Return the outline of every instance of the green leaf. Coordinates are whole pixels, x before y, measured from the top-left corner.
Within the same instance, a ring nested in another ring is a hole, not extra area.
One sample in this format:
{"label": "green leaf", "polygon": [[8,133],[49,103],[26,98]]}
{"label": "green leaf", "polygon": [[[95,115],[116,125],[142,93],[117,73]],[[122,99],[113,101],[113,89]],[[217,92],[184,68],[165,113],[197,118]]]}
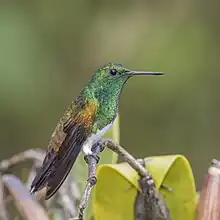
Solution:
{"label": "green leaf", "polygon": [[[72,170],[74,176],[80,189],[80,191],[82,194],[84,189],[87,181],[88,175],[88,167],[85,161],[84,160],[84,156],[82,152],[78,157],[76,162]],[[117,159],[117,154],[116,154],[108,149],[105,149],[100,155],[100,160],[99,164],[110,163],[116,163]],[[119,143],[120,134],[119,131],[119,117],[118,115],[116,119],[114,122],[112,127],[107,133],[105,136],[106,137],[111,138]],[[90,198],[89,204],[85,211],[85,214],[86,218],[84,219],[90,219],[88,218],[92,216],[91,201],[91,200]]]}
{"label": "green leaf", "polygon": [[[95,220],[99,220],[103,219],[108,220],[119,220],[123,219],[130,220],[134,220],[134,203],[137,192],[139,188],[137,180],[139,178],[135,170],[134,170],[126,163],[117,164],[101,165],[98,170],[97,177],[98,175],[98,181],[94,192],[93,201],[93,209]],[[147,165],[148,171],[152,174],[157,186],[164,197],[170,210],[172,220],[194,220],[197,197],[195,187],[194,178],[189,164],[186,158],[180,155],[172,155],[170,156],[163,156],[151,157]],[[172,191],[165,190],[160,186],[163,185],[172,188]]]}

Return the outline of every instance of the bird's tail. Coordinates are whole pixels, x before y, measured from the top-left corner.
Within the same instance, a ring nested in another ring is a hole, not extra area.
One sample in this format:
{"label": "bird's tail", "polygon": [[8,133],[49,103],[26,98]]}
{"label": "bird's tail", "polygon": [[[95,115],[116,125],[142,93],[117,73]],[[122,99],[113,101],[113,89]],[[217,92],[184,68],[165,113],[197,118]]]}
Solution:
{"label": "bird's tail", "polygon": [[51,197],[55,194],[62,184],[68,175],[71,169],[74,164],[79,153],[80,153],[81,147],[79,144],[78,146],[74,146],[74,148],[70,148],[70,150],[66,152],[60,152],[64,154],[63,155],[58,153],[54,158],[47,158],[47,155],[46,157],[41,168],[37,174],[35,178],[32,183],[30,192],[32,194],[40,190],[45,187],[46,187],[46,191],[45,200],[49,199]]}

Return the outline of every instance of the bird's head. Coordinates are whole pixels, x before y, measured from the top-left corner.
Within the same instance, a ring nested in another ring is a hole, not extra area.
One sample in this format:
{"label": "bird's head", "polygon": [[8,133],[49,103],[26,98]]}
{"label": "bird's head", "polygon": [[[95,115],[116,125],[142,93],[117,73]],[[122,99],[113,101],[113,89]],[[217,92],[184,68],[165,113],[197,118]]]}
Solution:
{"label": "bird's head", "polygon": [[163,75],[163,73],[161,72],[141,71],[135,71],[128,69],[122,65],[121,64],[109,63],[96,71],[92,78],[91,82],[96,84],[100,86],[101,87],[111,87],[116,85],[121,86],[123,86],[126,81],[133,76],[140,75]]}
{"label": "bird's head", "polygon": [[93,91],[96,97],[102,99],[108,96],[114,96],[115,98],[119,96],[124,85],[127,81],[127,80],[133,76],[140,75],[163,75],[163,73],[161,72],[141,71],[135,71],[128,69],[122,65],[120,64],[110,63],[106,65],[97,70],[94,74],[89,84],[90,91]]}

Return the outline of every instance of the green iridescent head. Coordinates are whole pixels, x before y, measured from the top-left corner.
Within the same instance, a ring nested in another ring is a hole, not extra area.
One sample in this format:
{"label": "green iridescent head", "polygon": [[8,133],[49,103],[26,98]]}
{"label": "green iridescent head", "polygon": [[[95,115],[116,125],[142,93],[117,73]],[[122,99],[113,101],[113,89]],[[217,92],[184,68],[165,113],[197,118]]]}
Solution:
{"label": "green iridescent head", "polygon": [[127,80],[133,76],[138,75],[164,75],[162,74],[164,73],[160,72],[136,71],[130,70],[125,67],[121,64],[109,63],[96,71],[91,79],[87,88],[94,93],[96,98],[102,100],[108,96],[113,96],[113,98],[117,98],[119,96],[124,84],[125,84]]}
{"label": "green iridescent head", "polygon": [[135,75],[163,75],[163,73],[161,72],[157,72],[139,71],[135,71],[127,69],[127,68],[120,64],[110,63],[109,63],[96,71],[91,80],[91,83],[94,83],[102,87],[104,86],[107,87],[111,87],[116,84],[118,84],[122,86],[129,78]]}

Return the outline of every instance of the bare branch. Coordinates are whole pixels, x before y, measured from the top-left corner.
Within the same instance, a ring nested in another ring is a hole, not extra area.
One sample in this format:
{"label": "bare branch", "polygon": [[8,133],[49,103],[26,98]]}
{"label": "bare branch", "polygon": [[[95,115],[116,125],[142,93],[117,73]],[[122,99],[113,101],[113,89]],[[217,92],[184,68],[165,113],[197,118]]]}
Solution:
{"label": "bare branch", "polygon": [[124,159],[124,161],[128,163],[131,167],[137,171],[140,176],[144,177],[150,175],[150,174],[138,161],[122,147],[118,144],[112,140],[110,139],[101,139],[103,140],[99,143],[101,144],[106,147],[107,147],[116,153]]}
{"label": "bare branch", "polygon": [[89,200],[92,189],[96,183],[97,182],[96,173],[96,166],[99,161],[99,157],[98,154],[100,153],[101,149],[99,142],[92,147],[92,153],[93,151],[94,155],[89,155],[85,157],[85,159],[88,164],[88,178],[86,186],[80,203],[79,208],[79,214],[78,218],[79,220],[83,220],[84,215],[84,211],[87,206],[88,200]]}
{"label": "bare branch", "polygon": [[0,162],[0,171],[3,172],[7,171],[10,168],[18,164],[26,161],[27,160],[36,160],[42,163],[43,159],[45,154],[43,150],[37,149],[36,150],[30,149],[30,150],[25,151],[21,153],[15,155],[8,159],[5,159]]}

